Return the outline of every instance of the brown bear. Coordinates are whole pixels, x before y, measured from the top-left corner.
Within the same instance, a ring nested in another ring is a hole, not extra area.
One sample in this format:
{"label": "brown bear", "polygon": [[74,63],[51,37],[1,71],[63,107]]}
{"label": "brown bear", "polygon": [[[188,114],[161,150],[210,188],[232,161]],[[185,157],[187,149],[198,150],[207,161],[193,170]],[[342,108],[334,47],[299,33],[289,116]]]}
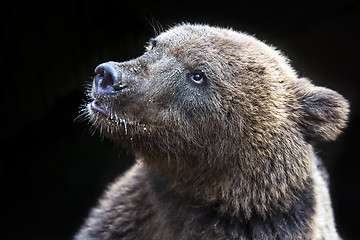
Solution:
{"label": "brown bear", "polygon": [[349,110],[348,102],[339,94],[327,88],[314,86],[308,79],[300,78],[279,51],[247,34],[227,29],[204,25],[182,24],[174,27],[152,39],[143,55],[127,62],[108,62],[98,66],[90,94],[91,101],[86,108],[91,122],[104,134],[122,146],[133,151],[138,162],[108,189],[77,235],[75,239],[208,239],[339,239],[334,222],[325,174],[313,149],[314,144],[321,141],[334,140],[345,126]]}

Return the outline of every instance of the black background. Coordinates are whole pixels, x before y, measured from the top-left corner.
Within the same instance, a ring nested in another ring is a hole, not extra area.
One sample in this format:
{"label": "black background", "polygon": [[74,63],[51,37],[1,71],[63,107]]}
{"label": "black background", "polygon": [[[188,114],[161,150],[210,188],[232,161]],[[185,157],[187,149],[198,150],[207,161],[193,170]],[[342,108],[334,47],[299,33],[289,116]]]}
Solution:
{"label": "black background", "polygon": [[254,1],[160,2],[88,1],[33,1],[9,1],[1,4],[1,64],[0,71],[1,146],[0,181],[1,192],[0,219],[0,239],[71,239],[108,183],[132,164],[132,157],[95,132],[92,136],[88,122],[75,122],[80,107],[86,98],[84,92],[96,65],[106,61],[124,61],[141,55],[145,42],[154,35],[153,25],[158,30],[168,27],[181,22],[207,23],[245,31],[279,48],[292,60],[292,64],[301,76],[309,77],[315,84],[332,88],[344,95],[351,102],[351,113],[349,126],[336,142],[320,144],[316,149],[328,168],[331,178],[331,191],[338,229],[345,239],[357,238],[359,209],[358,151],[359,147],[359,102],[360,6],[358,1],[324,1],[275,3]]}

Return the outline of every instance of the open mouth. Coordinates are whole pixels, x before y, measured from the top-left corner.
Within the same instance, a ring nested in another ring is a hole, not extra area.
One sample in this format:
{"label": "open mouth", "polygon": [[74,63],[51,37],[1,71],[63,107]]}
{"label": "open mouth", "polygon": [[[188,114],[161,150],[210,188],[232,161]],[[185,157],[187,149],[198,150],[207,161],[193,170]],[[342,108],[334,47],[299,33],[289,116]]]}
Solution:
{"label": "open mouth", "polygon": [[104,116],[108,121],[106,121],[106,124],[110,124],[113,123],[123,127],[125,135],[128,135],[128,127],[129,125],[138,127],[136,128],[138,129],[142,129],[146,132],[147,128],[145,124],[134,121],[128,120],[122,117],[118,117],[118,115],[110,110],[109,110],[97,100],[95,99],[88,105],[95,114],[100,114]]}
{"label": "open mouth", "polygon": [[[124,119],[118,118],[119,117],[115,114],[113,114],[109,111],[103,106],[101,106],[97,100],[93,100],[90,105],[90,106],[92,110],[105,116],[108,120],[112,120],[114,122],[119,125],[121,125],[124,127],[125,135],[127,135],[127,126],[128,122]],[[136,125],[132,122],[129,123]]]}
{"label": "open mouth", "polygon": [[96,111],[99,112],[107,117],[109,117],[110,114],[108,110],[106,110],[106,108],[100,105],[99,104],[96,100],[95,100],[91,102],[91,108]]}

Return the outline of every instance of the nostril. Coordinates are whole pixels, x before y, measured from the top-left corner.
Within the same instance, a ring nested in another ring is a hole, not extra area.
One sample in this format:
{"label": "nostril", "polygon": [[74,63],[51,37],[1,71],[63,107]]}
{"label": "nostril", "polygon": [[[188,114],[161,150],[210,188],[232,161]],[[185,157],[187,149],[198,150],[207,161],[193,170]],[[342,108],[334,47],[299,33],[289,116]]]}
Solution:
{"label": "nostril", "polygon": [[108,63],[103,63],[96,67],[95,72],[97,74],[96,79],[96,85],[99,91],[106,93],[114,91],[114,83],[117,83],[119,79],[117,70],[112,64]]}

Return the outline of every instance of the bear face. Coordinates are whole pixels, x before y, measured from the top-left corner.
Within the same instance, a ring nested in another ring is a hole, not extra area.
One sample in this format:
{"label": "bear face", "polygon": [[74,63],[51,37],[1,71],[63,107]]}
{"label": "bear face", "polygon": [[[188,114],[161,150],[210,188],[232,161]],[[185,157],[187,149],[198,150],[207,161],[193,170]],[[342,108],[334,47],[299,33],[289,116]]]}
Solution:
{"label": "bear face", "polygon": [[[226,129],[233,128],[239,128],[239,132],[244,121],[252,121],[253,116],[246,116],[248,113],[254,115],[269,113],[271,107],[265,106],[271,97],[281,100],[273,94],[281,94],[274,84],[268,81],[264,66],[269,64],[259,62],[262,54],[259,50],[255,56],[251,51],[257,48],[258,43],[246,35],[240,35],[234,40],[234,33],[230,31],[219,34],[218,29],[207,28],[203,26],[183,26],[174,29],[157,37],[156,46],[151,45],[146,53],[137,59],[122,63],[111,63],[119,72],[120,77],[118,85],[128,86],[119,94],[99,95],[96,84],[94,84],[91,97],[95,99],[97,104],[104,107],[109,114],[99,114],[89,105],[90,114],[95,121],[103,121],[101,126],[111,132],[110,137],[118,134],[121,139],[125,129],[131,131],[128,136],[133,138],[142,133],[144,127],[150,131],[154,125],[161,128],[170,125],[169,130],[191,128],[193,129],[184,131],[187,139],[193,139],[194,132],[200,134],[222,132]],[[135,128],[130,125],[144,126]],[[191,145],[199,145],[194,141]],[[107,121],[111,118],[116,121]],[[285,113],[285,108],[280,105]],[[283,81],[281,78],[275,81]]]}
{"label": "bear face", "polygon": [[[209,202],[224,201],[224,211],[229,211],[229,205],[234,213],[242,212],[249,217],[253,210],[264,216],[270,210],[289,209],[299,193],[308,186],[311,167],[312,149],[310,144],[318,141],[333,140],[345,125],[348,112],[348,103],[341,95],[329,89],[313,86],[308,79],[299,78],[286,59],[280,52],[248,35],[230,30],[200,25],[183,24],[166,31],[150,41],[146,52],[136,59],[121,63],[111,62],[98,66],[90,95],[91,101],[87,108],[92,122],[107,136],[127,148],[131,149],[147,164],[174,180],[174,186],[181,183],[192,197]],[[231,186],[239,186],[243,191],[234,190]]]}

